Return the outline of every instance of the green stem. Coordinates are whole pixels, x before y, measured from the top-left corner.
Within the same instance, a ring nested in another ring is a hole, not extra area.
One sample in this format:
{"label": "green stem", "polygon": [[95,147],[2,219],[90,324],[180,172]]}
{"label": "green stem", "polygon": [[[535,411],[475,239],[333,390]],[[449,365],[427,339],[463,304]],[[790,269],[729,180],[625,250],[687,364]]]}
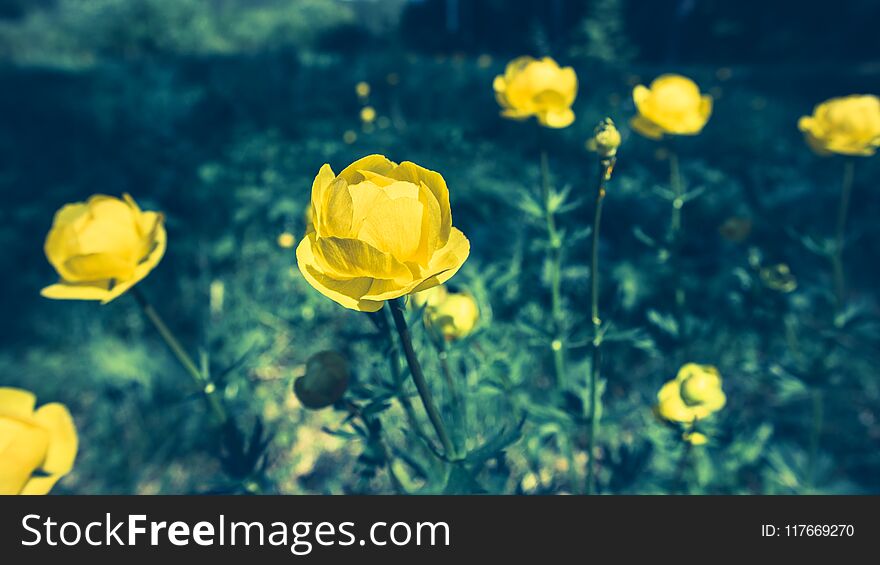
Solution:
{"label": "green stem", "polygon": [[[377,317],[378,323],[385,335],[387,341],[391,349],[389,353],[389,363],[398,399],[405,413],[407,419],[412,429],[416,434],[424,439],[427,438],[418,419],[413,406],[404,389],[404,380],[399,361],[398,352],[391,328],[391,322],[385,317],[384,312],[379,312]],[[383,309],[383,311],[387,311],[391,309]]]}
{"label": "green stem", "polygon": [[854,163],[853,159],[847,159],[844,164],[841,194],[838,211],[834,249],[831,256],[836,304],[838,312],[842,309],[845,301],[846,288],[843,261],[843,253],[845,241],[846,224],[854,177]]}
{"label": "green stem", "polygon": [[810,442],[809,461],[808,469],[810,486],[815,486],[817,470],[817,464],[822,432],[824,424],[824,401],[822,392],[819,388],[812,390],[812,429]]}
{"label": "green stem", "polygon": [[684,446],[681,459],[678,464],[674,488],[678,490],[680,494],[688,494],[689,492],[688,478],[687,473],[691,465],[691,458],[693,451],[693,445],[690,441],[682,439]]}
{"label": "green stem", "polygon": [[547,150],[542,150],[541,155],[542,199],[544,208],[546,228],[548,237],[551,287],[551,310],[553,325],[553,336],[550,344],[554,359],[555,383],[558,388],[564,388],[566,383],[565,345],[564,340],[564,312],[562,307],[561,276],[563,254],[561,236],[556,227],[555,215],[551,207],[551,185]]}
{"label": "green stem", "polygon": [[684,188],[680,171],[679,159],[676,152],[670,148],[669,154],[670,170],[670,184],[673,195],[669,239],[675,282],[675,297],[676,314],[679,324],[679,331],[684,330],[681,326],[682,320],[682,312],[685,301],[685,295],[681,283],[681,251],[682,209],[684,205]]}
{"label": "green stem", "polygon": [[136,286],[129,290],[146,316],[151,322],[181,365],[199,388],[218,422],[222,425],[229,421],[229,417],[222,402],[217,396],[216,385],[211,381],[206,372],[201,371],[173,333],[164,322],[156,310]]}
{"label": "green stem", "polygon": [[414,349],[410,331],[405,318],[403,299],[399,298],[389,301],[392,315],[410,371],[413,381],[419,394],[428,417],[443,447],[444,454],[448,459],[454,457],[454,448],[447,432],[441,416],[437,408]]}
{"label": "green stem", "polygon": [[602,335],[601,330],[601,319],[599,313],[599,240],[603,205],[606,193],[606,184],[610,177],[615,161],[614,157],[600,159],[599,174],[597,185],[592,235],[591,256],[591,319],[593,331],[592,348],[592,360],[589,385],[590,392],[589,403],[590,431],[588,441],[588,460],[586,492],[591,495],[595,492],[596,458],[595,448],[599,431],[599,404],[598,385],[600,373]]}

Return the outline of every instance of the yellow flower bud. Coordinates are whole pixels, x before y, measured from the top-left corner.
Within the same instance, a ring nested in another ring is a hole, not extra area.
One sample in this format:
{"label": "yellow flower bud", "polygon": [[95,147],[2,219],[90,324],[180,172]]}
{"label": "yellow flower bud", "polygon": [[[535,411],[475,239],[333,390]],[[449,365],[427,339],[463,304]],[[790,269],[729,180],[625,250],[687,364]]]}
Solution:
{"label": "yellow flower bud", "polygon": [[277,242],[278,246],[286,249],[294,247],[296,240],[294,235],[288,232],[284,232],[278,235]]}
{"label": "yellow flower bud", "polygon": [[347,361],[338,353],[331,351],[324,351],[311,356],[307,362],[305,375],[296,379],[293,386],[294,393],[305,407],[311,409],[320,409],[331,405],[341,398],[347,390],[350,378],[350,371]]}
{"label": "yellow flower bud", "polygon": [[356,84],[356,94],[361,98],[365,98],[369,96],[371,91],[370,85],[366,81],[361,81]]}
{"label": "yellow flower bud", "polygon": [[700,432],[692,432],[684,432],[682,436],[683,440],[695,446],[699,446],[704,445],[708,443],[708,437]]}
{"label": "yellow flower bud", "polygon": [[703,419],[720,410],[726,404],[726,397],[721,387],[721,378],[717,369],[713,366],[688,363],[681,367],[675,379],[665,383],[658,393],[658,403],[656,407],[657,414],[662,418],[667,420],[686,424]]}
{"label": "yellow flower bud", "polygon": [[40,293],[45,297],[55,299],[99,300],[103,303],[110,302],[145,277],[161,260],[166,248],[166,235],[162,214],[155,212],[142,212],[133,199],[127,194],[121,199],[103,195],[93,195],[88,201],[67,204],[56,213],[44,247],[46,256],[62,279],[57,283],[44,288]]}
{"label": "yellow flower bud", "polygon": [[571,108],[577,94],[578,82],[573,67],[560,68],[556,61],[548,57],[538,60],[531,57],[520,57],[510,62],[507,66],[504,75],[495,76],[493,86],[497,101],[503,110],[502,115],[511,119],[522,120],[535,116],[541,125],[552,128],[564,128],[573,123],[575,116]]}
{"label": "yellow flower bud", "polygon": [[701,95],[699,88],[690,78],[668,73],[657,78],[651,83],[650,88],[638,84],[633,91],[633,99],[639,114],[631,121],[632,128],[643,136],[653,139],[660,139],[665,135],[695,135],[701,132],[712,112],[712,97],[708,95]]}
{"label": "yellow flower bud", "polygon": [[33,495],[47,494],[59,479],[72,470],[78,447],[78,439],[74,423],[66,407],[57,403],[45,404],[35,411],[36,399],[32,393],[20,389],[0,387],[0,495],[14,495],[18,494]]}
{"label": "yellow flower bud", "polygon": [[371,106],[366,106],[360,110],[360,117],[363,122],[368,124],[373,122],[376,118],[376,113],[375,109]]}
{"label": "yellow flower bud", "polygon": [[469,335],[473,332],[479,320],[479,309],[475,300],[471,295],[464,293],[452,293],[425,310],[425,321],[427,326],[437,335],[448,341],[460,339]]}
{"label": "yellow flower bud", "polygon": [[615,156],[621,143],[621,135],[610,118],[607,118],[598,124],[594,131],[594,136],[588,142],[588,148],[592,151],[598,153],[601,157],[606,158]]}
{"label": "yellow flower bud", "polygon": [[845,97],[830,99],[816,106],[812,115],[800,117],[798,128],[804,133],[807,143],[818,155],[838,154],[856,156],[872,156],[880,145],[880,99],[873,95],[853,95]]}
{"label": "yellow flower bud", "polygon": [[372,155],[354,162],[337,176],[327,164],[322,167],[313,184],[311,201],[314,227],[296,248],[297,263],[304,277],[318,291],[347,308],[370,312],[378,311],[386,301],[431,288],[446,281],[456,273],[469,255],[470,245],[463,233],[453,226],[447,185],[441,175],[410,162],[397,164],[379,155]]}

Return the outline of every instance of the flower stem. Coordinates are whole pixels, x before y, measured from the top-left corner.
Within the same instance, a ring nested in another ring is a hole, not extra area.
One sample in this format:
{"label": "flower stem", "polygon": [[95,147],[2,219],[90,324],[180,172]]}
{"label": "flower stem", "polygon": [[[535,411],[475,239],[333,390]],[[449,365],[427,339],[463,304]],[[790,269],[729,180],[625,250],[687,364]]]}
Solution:
{"label": "flower stem", "polygon": [[162,319],[156,310],[137,287],[133,287],[130,291],[145,315],[149,319],[183,368],[191,377],[202,393],[219,424],[224,425],[229,421],[229,417],[221,401],[217,396],[215,384],[211,381],[206,372],[201,371],[188,353]]}
{"label": "flower stem", "polygon": [[562,306],[561,283],[562,257],[563,253],[561,236],[556,227],[555,214],[551,207],[551,185],[547,150],[541,150],[541,157],[542,201],[544,208],[546,228],[548,237],[551,291],[551,311],[553,326],[553,336],[550,344],[553,355],[556,386],[562,390],[566,384],[565,344],[564,339],[564,314]]}
{"label": "flower stem", "polygon": [[682,218],[682,209],[684,205],[684,188],[680,171],[678,154],[670,148],[669,152],[670,174],[670,184],[673,194],[669,238],[670,250],[674,267],[675,289],[675,304],[680,332],[682,319],[681,313],[685,302],[685,295],[681,283],[680,263]]}
{"label": "flower stem", "polygon": [[616,158],[612,156],[601,159],[599,165],[592,234],[591,257],[591,319],[593,331],[592,348],[592,359],[589,384],[589,407],[590,429],[588,441],[588,460],[586,492],[592,495],[595,491],[596,458],[595,450],[597,437],[599,433],[599,405],[598,384],[600,373],[602,334],[601,329],[601,319],[599,313],[599,241],[602,211],[606,190],[606,183],[610,178]]}
{"label": "flower stem", "polygon": [[842,309],[845,301],[846,288],[843,261],[843,253],[845,242],[845,234],[847,217],[854,177],[854,163],[853,159],[847,159],[844,164],[841,192],[837,218],[836,234],[833,252],[831,258],[836,304],[838,312]]}
{"label": "flower stem", "polygon": [[412,344],[411,334],[405,318],[403,299],[398,298],[390,301],[390,306],[392,315],[410,371],[413,381],[419,394],[428,417],[443,447],[444,455],[448,458],[453,458],[454,449],[430,390]]}

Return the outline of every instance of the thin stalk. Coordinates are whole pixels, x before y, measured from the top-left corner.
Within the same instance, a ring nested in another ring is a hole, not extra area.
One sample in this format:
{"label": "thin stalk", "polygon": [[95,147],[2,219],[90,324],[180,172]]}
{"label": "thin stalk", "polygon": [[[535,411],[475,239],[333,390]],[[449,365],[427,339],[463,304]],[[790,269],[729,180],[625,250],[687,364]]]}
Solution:
{"label": "thin stalk", "polygon": [[669,238],[670,249],[674,269],[675,287],[675,302],[680,332],[683,328],[681,326],[682,318],[681,314],[685,301],[685,295],[681,285],[680,258],[682,219],[682,210],[684,203],[684,188],[680,171],[679,159],[676,152],[670,148],[669,152],[670,174],[670,184],[673,194]]}
{"label": "thin stalk", "polygon": [[684,446],[681,459],[679,461],[677,468],[674,488],[678,489],[681,494],[689,494],[689,483],[687,474],[691,465],[691,459],[693,451],[693,445],[690,441],[682,439]]}
{"label": "thin stalk", "polygon": [[[412,404],[404,389],[404,380],[399,361],[397,345],[394,340],[393,333],[391,329],[391,321],[385,316],[384,312],[380,312],[377,318],[378,324],[382,330],[391,349],[389,353],[389,363],[398,399],[405,413],[407,419],[414,432],[425,440],[427,437],[416,414]],[[391,309],[382,309],[385,311]]]}
{"label": "thin stalk", "polygon": [[854,179],[854,163],[853,159],[847,159],[844,164],[841,194],[838,210],[835,241],[834,248],[831,258],[833,273],[834,288],[837,310],[841,310],[845,301],[846,287],[843,260],[843,253],[845,242],[846,223]]}
{"label": "thin stalk", "polygon": [[191,377],[203,395],[219,424],[224,425],[230,420],[221,400],[217,397],[215,384],[210,380],[206,371],[201,371],[173,333],[168,327],[155,309],[137,287],[133,287],[130,291],[145,315],[149,319],[180,364]]}
{"label": "thin stalk", "polygon": [[597,185],[592,235],[591,256],[591,319],[593,331],[592,348],[592,360],[589,384],[590,391],[589,402],[590,431],[588,441],[588,460],[586,492],[592,495],[595,491],[595,476],[596,472],[595,455],[596,442],[599,431],[599,404],[598,385],[600,373],[602,335],[599,308],[599,240],[603,205],[606,193],[606,184],[610,177],[615,161],[614,157],[600,159],[599,173]]}
{"label": "thin stalk", "polygon": [[542,196],[549,247],[550,277],[551,283],[551,311],[553,326],[553,335],[550,346],[553,353],[555,377],[555,383],[558,388],[564,388],[566,384],[566,373],[564,331],[564,312],[562,306],[561,277],[563,253],[561,237],[556,226],[555,215],[551,207],[551,185],[547,150],[541,150],[541,159]]}
{"label": "thin stalk", "polygon": [[399,298],[390,301],[391,312],[410,371],[413,380],[429,419],[443,447],[444,455],[448,458],[453,458],[454,448],[446,429],[439,411],[436,405],[412,344],[411,334],[405,318],[403,299]]}

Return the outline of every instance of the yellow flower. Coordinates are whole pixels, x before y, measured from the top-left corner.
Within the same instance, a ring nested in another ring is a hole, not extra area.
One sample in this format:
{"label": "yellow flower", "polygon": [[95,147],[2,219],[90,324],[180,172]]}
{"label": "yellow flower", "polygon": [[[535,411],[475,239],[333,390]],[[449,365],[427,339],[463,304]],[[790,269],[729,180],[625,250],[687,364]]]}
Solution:
{"label": "yellow flower", "polygon": [[699,432],[690,431],[688,432],[684,432],[682,436],[683,440],[695,446],[699,446],[707,444],[709,440],[707,436]]}
{"label": "yellow flower", "polygon": [[675,379],[665,383],[658,393],[658,403],[656,409],[659,416],[667,420],[687,424],[703,419],[720,410],[726,404],[726,397],[722,389],[720,373],[714,366],[689,363],[681,367]]}
{"label": "yellow flower", "polygon": [[119,296],[145,277],[161,260],[166,248],[166,236],[162,214],[155,212],[143,212],[129,195],[125,194],[123,199],[102,195],[94,195],[86,202],[79,202],[65,205],[55,215],[53,224],[45,242],[44,250],[49,261],[60,276],[60,281],[43,289],[41,293],[44,297],[55,299],[99,300],[105,304]]}
{"label": "yellow flower", "polygon": [[305,408],[318,409],[332,405],[343,396],[347,389],[350,379],[350,371],[347,361],[338,353],[331,351],[324,351],[314,355],[307,361],[305,374],[295,380],[293,388],[295,394]]}
{"label": "yellow flower", "polygon": [[443,298],[428,306],[425,311],[425,323],[434,333],[448,341],[459,339],[468,336],[474,331],[479,319],[479,309],[475,300],[471,295],[464,293],[451,293]]}
{"label": "yellow flower", "polygon": [[284,232],[278,235],[277,242],[278,246],[286,249],[293,248],[296,243],[294,235],[288,232]]}
{"label": "yellow flower", "polygon": [[666,74],[655,79],[649,88],[638,84],[633,91],[633,98],[638,114],[631,122],[632,128],[644,136],[653,139],[660,139],[664,134],[675,135],[695,135],[701,132],[712,112],[712,97],[708,95],[701,95],[699,88],[691,79],[676,74]]}
{"label": "yellow flower", "polygon": [[36,399],[32,393],[20,389],[0,387],[0,495],[13,495],[17,494],[34,495],[47,494],[59,479],[71,471],[77,451],[78,441],[74,423],[66,407],[57,403],[45,404],[35,411]]}
{"label": "yellow flower", "polygon": [[804,132],[806,140],[812,149],[819,155],[838,154],[856,156],[872,156],[880,145],[880,99],[873,95],[852,95],[846,97],[830,99],[816,106],[812,116],[802,116],[798,123],[799,130]]}
{"label": "yellow flower", "polygon": [[298,265],[306,280],[321,293],[348,308],[368,312],[378,311],[385,301],[428,289],[444,282],[455,274],[469,255],[470,245],[463,233],[452,225],[448,188],[441,175],[410,162],[397,164],[380,155],[371,155],[352,163],[337,176],[327,164],[322,167],[313,184],[311,201],[314,225],[296,249]]}
{"label": "yellow flower", "polygon": [[365,123],[372,123],[376,117],[376,113],[375,109],[371,106],[366,106],[360,110],[360,116],[361,120]]}
{"label": "yellow flower", "polygon": [[609,117],[598,124],[594,131],[594,137],[590,138],[587,143],[587,148],[591,151],[598,153],[603,158],[611,157],[615,156],[621,143],[621,136],[614,123]]}
{"label": "yellow flower", "polygon": [[575,116],[571,108],[577,94],[578,82],[574,70],[570,67],[560,68],[556,61],[548,57],[538,60],[531,57],[520,57],[508,63],[504,75],[495,76],[493,86],[497,100],[503,109],[502,115],[509,118],[521,120],[535,116],[541,125],[553,128],[563,128],[568,126],[574,121]]}
{"label": "yellow flower", "polygon": [[371,91],[370,85],[366,82],[362,81],[356,84],[356,90],[355,88],[357,94],[359,98],[364,98],[368,97]]}
{"label": "yellow flower", "polygon": [[784,293],[790,293],[797,289],[797,278],[792,274],[788,265],[783,263],[773,265],[761,268],[759,273],[762,283],[769,288]]}

